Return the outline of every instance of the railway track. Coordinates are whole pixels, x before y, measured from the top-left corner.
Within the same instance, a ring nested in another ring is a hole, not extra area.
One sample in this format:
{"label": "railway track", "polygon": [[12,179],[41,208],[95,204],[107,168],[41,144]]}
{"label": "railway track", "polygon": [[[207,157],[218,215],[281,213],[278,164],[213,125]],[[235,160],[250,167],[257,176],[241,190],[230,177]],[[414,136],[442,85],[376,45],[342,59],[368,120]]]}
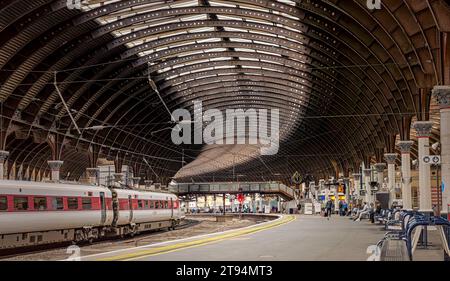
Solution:
{"label": "railway track", "polygon": [[[0,260],[4,259],[13,258],[21,255],[28,254],[35,254],[44,253],[51,250],[65,249],[73,243],[65,243],[51,244],[41,245],[30,247],[16,248],[14,249],[0,250]],[[159,234],[170,231],[166,229],[160,229],[162,230],[157,230],[140,233],[136,235],[132,238],[124,238],[114,237],[101,239],[97,240],[92,243],[81,243],[76,245],[81,247],[85,246],[98,245],[109,242],[119,242],[116,244],[133,244],[136,246],[155,235]],[[182,224],[175,227],[174,231],[180,230],[195,226],[201,223],[201,221],[190,219],[185,219]]]}

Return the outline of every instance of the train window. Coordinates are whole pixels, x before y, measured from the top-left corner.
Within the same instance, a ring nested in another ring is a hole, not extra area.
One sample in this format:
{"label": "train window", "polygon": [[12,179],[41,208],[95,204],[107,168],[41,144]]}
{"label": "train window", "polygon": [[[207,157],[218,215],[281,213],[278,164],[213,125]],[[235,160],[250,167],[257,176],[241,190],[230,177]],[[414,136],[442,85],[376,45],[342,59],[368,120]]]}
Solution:
{"label": "train window", "polygon": [[34,197],[33,202],[34,200],[34,209],[40,211],[46,210],[47,208],[47,201],[46,197]]}
{"label": "train window", "polygon": [[7,197],[5,196],[0,196],[0,211],[6,211],[8,208],[7,201]]}
{"label": "train window", "polygon": [[68,209],[74,210],[78,209],[78,198],[74,197],[71,197],[67,198],[68,205]]}
{"label": "train window", "polygon": [[28,210],[28,198],[26,197],[14,197],[14,209],[17,210]]}
{"label": "train window", "polygon": [[159,209],[160,207],[159,201],[155,201],[155,209]]}
{"label": "train window", "polygon": [[143,204],[142,200],[138,200],[138,209],[142,209],[143,208]]}
{"label": "train window", "polygon": [[83,210],[88,210],[92,209],[92,203],[91,198],[82,198],[82,206]]}
{"label": "train window", "polygon": [[168,201],[164,201],[164,208],[167,209],[168,209]]}
{"label": "train window", "polygon": [[61,197],[56,197],[52,198],[52,206],[53,210],[62,210],[64,209],[63,198]]}
{"label": "train window", "polygon": [[150,203],[150,209],[155,209],[155,206],[154,201],[151,200]]}
{"label": "train window", "polygon": [[145,202],[145,209],[148,209],[149,207],[149,201],[147,200],[143,201]]}

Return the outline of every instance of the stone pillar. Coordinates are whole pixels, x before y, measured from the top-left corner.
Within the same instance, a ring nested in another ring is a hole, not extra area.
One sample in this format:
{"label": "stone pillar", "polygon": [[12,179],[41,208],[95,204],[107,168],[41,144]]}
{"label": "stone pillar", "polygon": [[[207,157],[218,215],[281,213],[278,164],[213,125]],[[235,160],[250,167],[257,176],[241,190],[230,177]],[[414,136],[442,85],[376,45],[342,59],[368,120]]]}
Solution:
{"label": "stone pillar", "polygon": [[59,181],[60,179],[60,169],[63,164],[63,161],[57,160],[49,160],[47,162],[50,168],[51,172],[51,180],[54,181]]}
{"label": "stone pillar", "polygon": [[334,210],[335,212],[339,210],[339,199],[338,188],[336,187],[332,188],[334,189],[335,198],[334,203],[334,205],[335,209]]}
{"label": "stone pillar", "polygon": [[145,186],[146,189],[151,190],[151,184],[152,186],[153,181],[149,180],[144,180]]}
{"label": "stone pillar", "polygon": [[343,183],[345,187],[345,199],[347,203],[349,202],[350,198],[350,179],[348,178],[344,178],[343,181]]}
{"label": "stone pillar", "polygon": [[412,141],[399,141],[398,145],[401,151],[401,171],[402,177],[401,181],[402,185],[402,194],[403,208],[406,210],[412,210],[412,202],[411,181],[412,183],[411,174],[411,158],[410,156],[411,148],[414,142]]}
{"label": "stone pillar", "polygon": [[442,182],[444,189],[442,193],[441,202],[442,202],[441,209],[441,214],[446,215],[448,212],[448,205],[450,205],[450,85],[446,85],[444,86],[438,86],[434,87],[433,92],[433,96],[436,97],[438,103],[440,107],[440,134],[441,158],[441,162]]}
{"label": "stone pillar", "polygon": [[395,179],[396,175],[395,174],[396,170],[395,165],[397,154],[395,153],[388,153],[384,155],[388,166],[388,187],[390,195],[389,196],[389,205],[391,206],[393,202],[396,198],[395,185]]}
{"label": "stone pillar", "polygon": [[364,201],[368,203],[371,202],[371,196],[372,198],[371,192],[370,179],[372,170],[370,169],[365,169],[363,170],[364,174],[364,181],[365,185],[366,193],[364,200]]}
{"label": "stone pillar", "polygon": [[374,165],[376,166],[375,167],[377,172],[377,181],[379,186],[379,190],[377,191],[381,191],[383,186],[384,178],[384,172],[386,165],[385,163],[378,163]]}
{"label": "stone pillar", "polygon": [[116,182],[120,182],[118,181],[122,182],[123,180],[123,175],[124,177],[123,173],[114,173],[114,181]]}
{"label": "stone pillar", "polygon": [[431,180],[430,165],[423,162],[423,157],[430,154],[429,151],[429,139],[431,132],[433,123],[428,121],[419,121],[414,123],[414,127],[417,131],[418,145],[419,176],[419,211],[421,212],[432,213],[431,186]]}
{"label": "stone pillar", "polygon": [[360,198],[360,186],[361,174],[353,174],[353,180],[354,178],[353,187],[353,194],[356,194],[356,197]]}
{"label": "stone pillar", "polygon": [[5,162],[9,155],[9,153],[10,152],[1,150],[0,153],[0,180],[3,180],[4,178],[4,168]]}
{"label": "stone pillar", "polygon": [[139,189],[139,185],[141,178],[142,177],[133,177],[133,186],[135,189]]}
{"label": "stone pillar", "polygon": [[88,168],[87,167],[86,172],[88,179],[89,184],[97,184],[98,180],[97,181],[99,169],[97,168]]}

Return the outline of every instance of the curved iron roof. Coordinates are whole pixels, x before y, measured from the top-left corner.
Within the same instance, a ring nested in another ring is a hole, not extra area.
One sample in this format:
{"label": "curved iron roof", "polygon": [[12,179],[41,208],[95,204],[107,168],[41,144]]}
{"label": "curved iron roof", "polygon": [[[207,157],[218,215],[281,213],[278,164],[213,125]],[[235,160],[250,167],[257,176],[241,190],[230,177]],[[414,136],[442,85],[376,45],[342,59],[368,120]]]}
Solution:
{"label": "curved iron roof", "polygon": [[[249,180],[286,180],[296,171],[322,176],[340,170],[345,172],[384,150],[395,151],[395,138],[409,138],[410,120],[435,120],[434,140],[439,138],[439,117],[431,103],[429,91],[436,84],[448,84],[450,15],[449,2],[444,0],[398,0],[382,1],[382,10],[369,10],[365,0],[179,0],[82,1],[81,9],[67,9],[67,0],[2,0],[0,4],[0,100],[2,104],[1,147],[9,152],[10,178],[27,168],[44,173],[48,169],[46,161],[53,156],[45,140],[49,134],[58,135],[62,147],[63,173],[78,179],[89,165],[88,150],[94,148],[104,158],[119,154],[124,163],[131,165],[144,176],[153,177],[141,159],[147,157],[157,173],[166,179],[175,175],[180,180],[228,179],[233,172]],[[194,100],[202,100],[205,108],[280,108],[281,147],[278,155],[258,157],[253,146],[175,146],[170,140],[171,119],[154,90],[148,85],[148,77],[155,81],[157,88],[170,110],[185,108],[192,110]],[[55,75],[57,85],[81,129],[81,136],[77,134],[55,88]],[[92,126],[103,126],[104,130],[91,130]],[[190,163],[181,170],[183,159]]]}

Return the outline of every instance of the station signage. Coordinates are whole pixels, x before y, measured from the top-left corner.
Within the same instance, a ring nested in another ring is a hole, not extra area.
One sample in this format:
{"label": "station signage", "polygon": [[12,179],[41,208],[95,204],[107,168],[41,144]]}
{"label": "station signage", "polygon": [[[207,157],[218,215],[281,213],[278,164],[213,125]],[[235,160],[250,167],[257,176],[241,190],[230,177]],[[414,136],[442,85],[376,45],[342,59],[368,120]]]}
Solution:
{"label": "station signage", "polygon": [[435,155],[426,155],[428,156],[424,156],[422,160],[423,160],[423,163],[433,165],[440,165],[441,163],[441,156]]}

